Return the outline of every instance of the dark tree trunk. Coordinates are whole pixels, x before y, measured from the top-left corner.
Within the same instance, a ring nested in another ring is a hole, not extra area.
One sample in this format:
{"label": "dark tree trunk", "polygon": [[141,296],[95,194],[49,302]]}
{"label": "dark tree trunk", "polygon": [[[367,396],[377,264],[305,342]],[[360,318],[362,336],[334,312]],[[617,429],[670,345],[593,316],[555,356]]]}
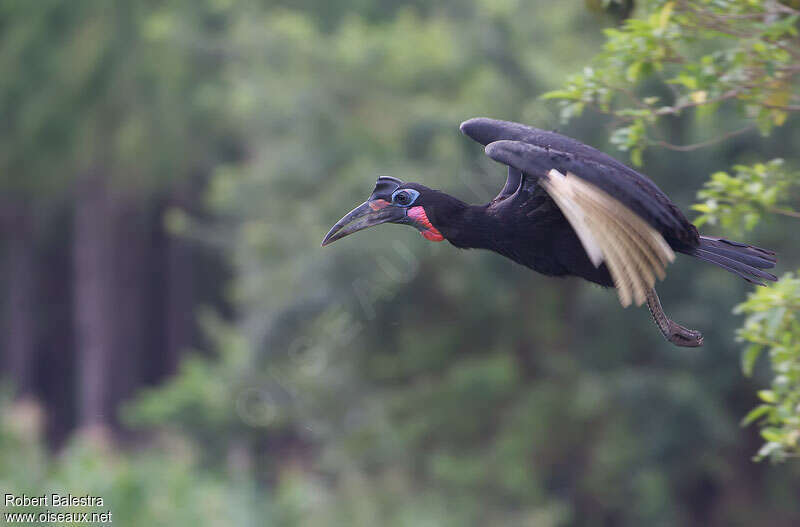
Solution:
{"label": "dark tree trunk", "polygon": [[6,290],[7,294],[5,315],[7,323],[3,340],[5,351],[4,370],[12,382],[19,396],[30,396],[35,391],[34,368],[36,357],[36,293],[36,246],[32,219],[25,205],[5,205],[3,227],[6,234]]}
{"label": "dark tree trunk", "polygon": [[112,211],[111,198],[104,179],[96,175],[91,175],[82,179],[78,184],[74,214],[73,250],[74,284],[75,345],[78,364],[78,415],[79,425],[85,427],[108,425],[113,422],[112,374],[114,343],[114,314],[117,307],[114,302],[113,266]]}
{"label": "dark tree trunk", "polygon": [[36,307],[37,321],[37,366],[36,370],[37,394],[46,405],[48,437],[52,447],[60,447],[77,421],[77,391],[79,384],[77,377],[77,357],[75,349],[73,302],[73,223],[72,219],[73,207],[59,207],[58,211],[52,211],[47,218],[38,218],[37,239],[37,259],[40,265],[37,270],[38,302]]}
{"label": "dark tree trunk", "polygon": [[111,212],[113,219],[112,245],[114,266],[112,280],[115,309],[114,316],[114,346],[112,354],[112,377],[114,381],[112,402],[115,406],[121,401],[131,396],[141,381],[141,360],[146,347],[144,313],[148,291],[145,269],[149,255],[147,219],[142,210],[142,200],[135,193],[115,194],[113,201],[114,208]]}
{"label": "dark tree trunk", "polygon": [[[196,324],[195,269],[201,256],[191,240],[166,233],[166,294],[166,350],[164,367],[167,374],[175,374],[182,351],[196,343]],[[169,206],[191,211],[195,205],[195,196],[185,185],[180,185],[171,192]]]}

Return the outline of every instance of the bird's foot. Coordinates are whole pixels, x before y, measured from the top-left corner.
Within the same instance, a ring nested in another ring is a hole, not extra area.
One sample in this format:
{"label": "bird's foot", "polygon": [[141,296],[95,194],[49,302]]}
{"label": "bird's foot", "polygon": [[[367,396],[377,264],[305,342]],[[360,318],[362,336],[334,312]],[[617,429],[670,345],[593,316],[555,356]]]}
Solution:
{"label": "bird's foot", "polygon": [[688,329],[674,322],[667,316],[662,307],[659,298],[654,289],[650,289],[646,295],[648,307],[654,321],[664,337],[669,342],[680,347],[698,347],[703,345],[703,335],[698,331]]}
{"label": "bird's foot", "polygon": [[703,343],[703,335],[698,331],[688,329],[670,320],[668,332],[664,335],[666,340],[677,346],[684,347],[700,347]]}

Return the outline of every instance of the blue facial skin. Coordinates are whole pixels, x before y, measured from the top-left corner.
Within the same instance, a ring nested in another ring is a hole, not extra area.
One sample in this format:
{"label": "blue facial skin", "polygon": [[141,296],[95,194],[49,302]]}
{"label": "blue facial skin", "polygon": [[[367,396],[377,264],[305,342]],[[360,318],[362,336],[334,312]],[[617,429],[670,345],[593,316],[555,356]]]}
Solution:
{"label": "blue facial skin", "polygon": [[394,192],[391,197],[391,204],[402,207],[409,207],[415,202],[419,195],[418,191],[414,189],[399,189]]}

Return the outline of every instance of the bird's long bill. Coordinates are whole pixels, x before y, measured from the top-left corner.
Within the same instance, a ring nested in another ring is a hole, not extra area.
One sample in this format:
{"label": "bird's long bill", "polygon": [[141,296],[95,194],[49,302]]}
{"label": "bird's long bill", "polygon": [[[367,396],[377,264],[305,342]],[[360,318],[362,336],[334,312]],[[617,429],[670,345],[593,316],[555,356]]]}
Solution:
{"label": "bird's long bill", "polygon": [[399,222],[405,220],[405,210],[394,206],[390,206],[389,202],[380,199],[365,202],[354,209],[346,215],[333,226],[322,241],[323,247],[333,242],[358,231],[377,225],[388,222]]}

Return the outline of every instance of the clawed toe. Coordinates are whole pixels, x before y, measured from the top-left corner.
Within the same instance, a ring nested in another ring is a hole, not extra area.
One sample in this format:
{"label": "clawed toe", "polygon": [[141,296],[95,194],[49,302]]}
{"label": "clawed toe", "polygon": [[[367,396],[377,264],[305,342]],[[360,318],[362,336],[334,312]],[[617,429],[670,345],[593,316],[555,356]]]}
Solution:
{"label": "clawed toe", "polygon": [[668,341],[680,347],[698,347],[703,345],[703,335],[698,331],[687,329],[673,322],[669,336],[666,337]]}
{"label": "clawed toe", "polygon": [[680,347],[698,347],[703,345],[703,335],[698,331],[690,330],[674,322],[665,314],[655,289],[650,289],[647,293],[647,304],[654,321],[664,337],[669,342]]}

